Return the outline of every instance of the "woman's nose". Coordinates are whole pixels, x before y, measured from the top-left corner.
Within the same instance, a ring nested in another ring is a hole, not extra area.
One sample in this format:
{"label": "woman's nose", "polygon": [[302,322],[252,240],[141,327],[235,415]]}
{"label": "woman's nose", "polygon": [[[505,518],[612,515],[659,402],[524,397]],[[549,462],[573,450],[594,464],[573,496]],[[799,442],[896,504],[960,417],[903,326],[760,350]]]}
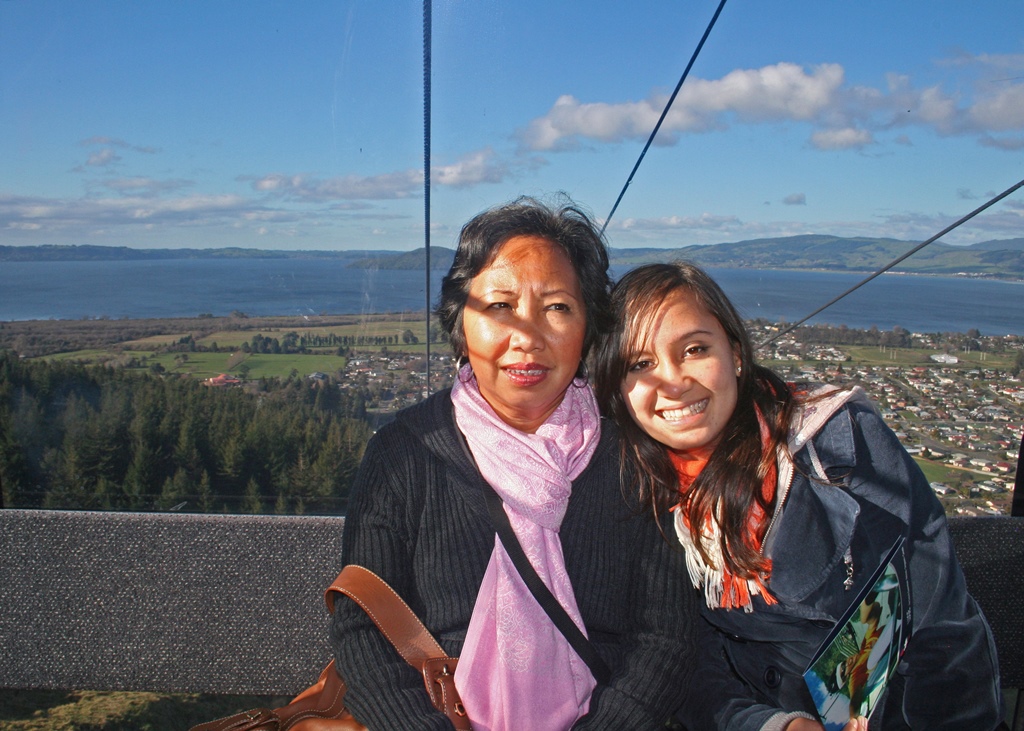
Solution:
{"label": "woman's nose", "polygon": [[682,391],[685,387],[685,382],[686,378],[683,369],[677,364],[667,359],[663,359],[658,364],[654,370],[654,374],[656,381],[656,386],[658,390],[669,395],[675,395]]}
{"label": "woman's nose", "polygon": [[530,351],[542,348],[544,342],[540,327],[529,317],[521,317],[516,320],[512,327],[512,332],[510,340],[510,344],[512,348],[524,351]]}

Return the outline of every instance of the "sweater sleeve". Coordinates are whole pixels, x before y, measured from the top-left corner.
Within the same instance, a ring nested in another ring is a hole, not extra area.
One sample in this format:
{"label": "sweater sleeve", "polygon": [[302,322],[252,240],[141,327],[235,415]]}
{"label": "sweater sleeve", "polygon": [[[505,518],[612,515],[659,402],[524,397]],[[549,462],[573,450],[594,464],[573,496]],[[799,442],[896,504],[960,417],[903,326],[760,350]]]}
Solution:
{"label": "sweater sleeve", "polygon": [[855,411],[859,445],[868,458],[857,460],[872,472],[865,478],[889,485],[893,495],[910,492],[910,530],[907,550],[912,616],[912,638],[896,671],[905,677],[903,715],[911,727],[941,730],[994,729],[1001,721],[1002,708],[997,660],[993,637],[981,610],[968,592],[954,548],[943,509],[922,472],[892,432],[872,410]]}
{"label": "sweater sleeve", "polygon": [[648,516],[636,516],[627,523],[633,530],[622,535],[621,550],[629,553],[631,579],[620,599],[629,606],[627,630],[620,639],[621,652],[608,685],[597,687],[592,695],[588,713],[572,727],[582,730],[662,729],[678,704],[685,685],[695,668],[697,651],[696,632],[699,620],[698,596],[687,580],[684,556],[681,548],[666,541],[656,523]]}
{"label": "sweater sleeve", "polygon": [[[384,429],[370,440],[354,484],[343,534],[342,560],[344,565],[357,564],[374,571],[405,598],[410,597],[413,585],[409,512],[415,481],[417,452],[402,429]],[[446,716],[434,709],[424,688],[422,677],[404,661],[355,602],[339,599],[332,619],[330,637],[339,672],[347,684],[346,704],[356,718],[371,729],[448,730],[453,728]]]}

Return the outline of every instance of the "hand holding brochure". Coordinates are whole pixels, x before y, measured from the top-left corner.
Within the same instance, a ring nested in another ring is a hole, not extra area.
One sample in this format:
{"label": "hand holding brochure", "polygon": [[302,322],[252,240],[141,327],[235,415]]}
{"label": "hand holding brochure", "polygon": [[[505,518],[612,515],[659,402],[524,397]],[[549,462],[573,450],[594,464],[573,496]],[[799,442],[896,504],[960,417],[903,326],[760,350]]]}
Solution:
{"label": "hand holding brochure", "polygon": [[906,624],[908,591],[901,583],[902,574],[896,568],[903,542],[902,536],[884,556],[878,568],[855,598],[850,607],[821,645],[804,676],[826,731],[840,731],[850,719],[858,716],[869,717],[896,667],[909,639],[909,628]]}

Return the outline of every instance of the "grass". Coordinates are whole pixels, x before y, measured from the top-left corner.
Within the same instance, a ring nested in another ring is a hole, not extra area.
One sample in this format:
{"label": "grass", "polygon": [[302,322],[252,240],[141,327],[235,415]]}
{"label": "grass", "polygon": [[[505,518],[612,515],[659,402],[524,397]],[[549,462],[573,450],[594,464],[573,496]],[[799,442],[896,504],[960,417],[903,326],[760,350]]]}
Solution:
{"label": "grass", "polygon": [[[241,362],[249,368],[246,378],[254,380],[264,377],[271,377],[287,378],[294,369],[300,376],[307,376],[313,372],[332,373],[344,369],[347,359],[341,356],[322,354],[278,354],[251,354]],[[237,366],[229,372],[238,374],[240,368]],[[217,372],[226,372],[226,366]],[[226,361],[227,355],[221,354]]]}
{"label": "grass", "polygon": [[[256,335],[280,339],[289,332],[294,332],[301,336],[325,336],[329,335],[378,337],[398,336],[399,343],[405,330],[410,330],[421,340],[425,338],[423,320],[414,320],[411,316],[393,315],[388,319],[380,319],[322,326],[284,326],[280,327],[266,326],[243,330],[236,329],[215,331],[195,338],[197,343],[204,346],[209,346],[215,343],[221,348],[240,348],[243,342],[251,342]],[[186,331],[155,335],[127,341],[121,344],[126,348],[148,350],[177,342],[192,332]]]}
{"label": "grass", "polygon": [[223,696],[200,694],[161,694],[145,692],[55,691],[5,690],[0,696],[0,731],[167,731],[185,731],[195,725],[254,707],[278,707],[288,702],[289,697],[247,696]]}
{"label": "grass", "polygon": [[957,482],[957,478],[962,474],[975,475],[968,470],[963,469],[915,457],[914,460],[921,468],[929,482],[937,482],[949,484]]}
{"label": "grass", "polygon": [[345,368],[347,358],[331,354],[250,354],[240,358],[232,358],[233,354],[225,353],[196,352],[187,354],[187,360],[181,360],[181,353],[164,353],[148,354],[147,367],[158,363],[170,374],[187,374],[200,379],[204,379],[223,373],[227,373],[240,376],[240,368],[243,364],[248,367],[246,379],[257,380],[263,377],[271,378],[276,377],[287,378],[293,370],[303,377],[317,371],[330,374]]}
{"label": "grass", "polygon": [[[202,379],[225,373],[242,376],[239,366],[246,365],[245,379],[286,378],[294,371],[303,377],[317,371],[332,374],[345,368],[347,358],[335,355],[336,347],[314,348],[304,354],[243,354],[240,349],[243,343],[251,342],[256,335],[280,339],[288,332],[309,335],[364,336],[368,338],[396,336],[399,343],[387,347],[391,352],[425,353],[426,343],[412,344],[400,343],[402,334],[408,329],[421,339],[425,337],[422,320],[414,320],[412,315],[393,314],[361,318],[351,317],[340,323],[314,326],[295,326],[294,322],[286,321],[277,327],[273,320],[260,322],[251,329],[218,329],[197,336],[196,344],[208,347],[215,343],[221,352],[163,352],[165,346],[177,343],[192,331],[182,329],[122,341],[105,348],[80,349],[44,356],[49,359],[81,361],[91,363],[126,363],[130,358],[145,359],[145,368],[159,363],[169,374],[185,374]],[[383,346],[354,346],[355,351],[379,353]],[[174,325],[208,325],[208,321],[198,320],[193,323],[174,321]],[[447,345],[436,343],[432,349],[438,352],[447,350]],[[223,352],[230,347],[234,352]]]}
{"label": "grass", "polygon": [[[853,363],[880,367],[891,366],[904,367],[918,365],[937,365],[930,357],[944,352],[939,350],[914,348],[889,348],[881,350],[876,346],[859,346],[839,345],[839,349],[849,354]],[[1005,353],[1001,354],[972,352],[966,354],[962,351],[954,354],[960,361],[950,367],[964,369],[983,367],[998,369],[1011,369],[1017,353]]]}

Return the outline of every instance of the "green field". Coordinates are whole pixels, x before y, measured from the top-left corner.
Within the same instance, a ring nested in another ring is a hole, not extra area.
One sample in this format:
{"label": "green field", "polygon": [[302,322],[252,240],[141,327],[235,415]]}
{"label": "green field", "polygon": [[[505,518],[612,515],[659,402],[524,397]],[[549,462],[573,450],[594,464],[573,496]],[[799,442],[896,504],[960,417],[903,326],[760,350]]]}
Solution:
{"label": "green field", "polygon": [[970,471],[955,467],[915,457],[914,460],[921,468],[929,482],[938,482],[948,484],[958,482],[958,478],[962,475],[974,475]]}
{"label": "green field", "polygon": [[[168,332],[119,341],[108,340],[109,346],[83,348],[41,356],[52,360],[66,360],[149,369],[158,364],[166,373],[189,375],[201,380],[225,373],[251,380],[266,378],[286,378],[294,374],[305,376],[315,372],[334,374],[346,368],[347,358],[337,355],[337,346],[312,346],[303,354],[243,353],[242,344],[251,342],[256,336],[281,341],[287,333],[295,332],[300,336],[330,336],[371,339],[392,338],[392,345],[350,345],[352,351],[378,353],[385,349],[395,353],[426,353],[426,343],[403,343],[408,331],[420,341],[425,340],[424,323],[413,316],[399,314],[387,316],[376,315],[364,318],[348,317],[342,322],[318,326],[296,326],[295,318],[265,318],[251,323],[251,327],[227,329],[221,327],[203,331],[182,328],[183,324],[207,325],[208,321],[173,321],[174,328]],[[191,335],[198,349],[185,351],[175,347]],[[447,352],[447,344],[433,343],[432,352]],[[95,322],[96,329],[110,327],[112,323]],[[216,346],[217,352],[202,349]]]}
{"label": "green field", "polygon": [[[880,350],[877,346],[854,346],[842,345],[836,347],[849,355],[852,363],[874,366],[895,366],[899,367],[919,365],[939,365],[931,360],[931,356],[941,354],[940,350],[912,348],[888,348]],[[1013,367],[1016,353],[995,354],[973,351],[969,353],[960,352],[955,354],[960,361],[950,367],[961,369],[979,367],[979,366],[997,369],[1009,369]]]}
{"label": "green field", "polygon": [[169,731],[185,731],[192,726],[243,710],[261,706],[278,707],[291,698],[275,696],[225,696],[190,694],[163,694],[142,692],[57,691],[6,690],[0,697],[0,731]]}

